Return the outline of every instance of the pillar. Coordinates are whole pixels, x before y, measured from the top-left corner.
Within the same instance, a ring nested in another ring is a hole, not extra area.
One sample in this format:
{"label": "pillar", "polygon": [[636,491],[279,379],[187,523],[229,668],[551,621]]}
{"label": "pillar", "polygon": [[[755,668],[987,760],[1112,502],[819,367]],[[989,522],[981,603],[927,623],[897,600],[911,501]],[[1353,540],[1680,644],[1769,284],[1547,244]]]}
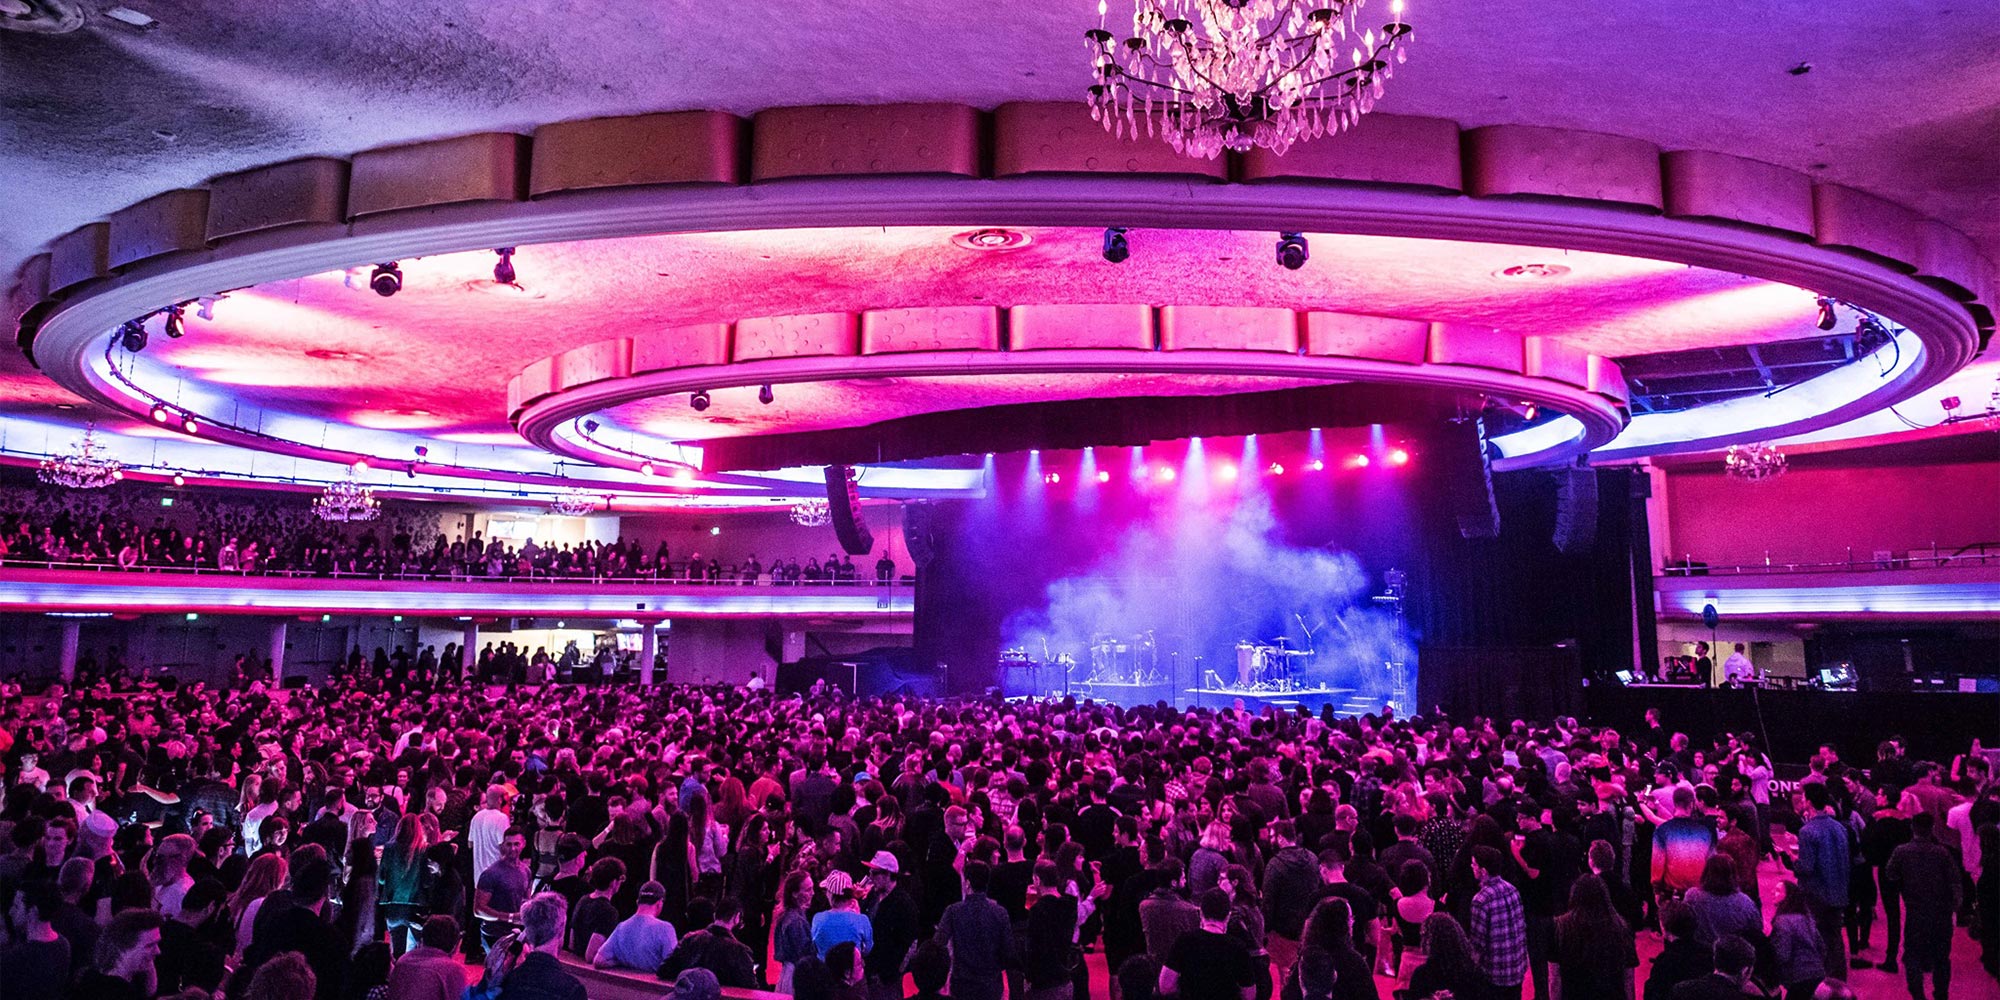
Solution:
{"label": "pillar", "polygon": [[648,621],[642,625],[642,644],[640,652],[639,676],[642,686],[651,687],[655,682],[656,643],[658,622]]}
{"label": "pillar", "polygon": [[61,622],[59,657],[58,663],[60,680],[65,687],[74,686],[79,647],[81,621],[73,618],[63,618]]}
{"label": "pillar", "polygon": [[479,651],[478,644],[478,626],[476,621],[469,621],[464,624],[461,658],[462,667],[461,674],[461,682],[470,681],[476,677],[477,661]]}
{"label": "pillar", "polygon": [[271,631],[268,656],[271,664],[271,678],[274,685],[283,687],[285,656],[288,634],[288,621],[280,619],[273,623]]}

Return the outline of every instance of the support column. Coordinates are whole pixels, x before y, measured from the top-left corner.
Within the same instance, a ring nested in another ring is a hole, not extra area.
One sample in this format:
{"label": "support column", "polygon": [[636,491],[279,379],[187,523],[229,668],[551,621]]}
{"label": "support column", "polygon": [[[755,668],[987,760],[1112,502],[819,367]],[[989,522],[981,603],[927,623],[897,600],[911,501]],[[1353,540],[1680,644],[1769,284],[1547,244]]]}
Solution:
{"label": "support column", "polygon": [[468,682],[476,677],[478,650],[478,625],[476,621],[469,621],[464,624],[461,658],[461,683]]}
{"label": "support column", "polygon": [[73,618],[61,619],[61,628],[58,665],[60,682],[67,688],[74,685],[78,657],[81,621]]}
{"label": "support column", "polygon": [[272,684],[283,687],[285,656],[288,634],[288,620],[280,619],[272,624],[268,656],[270,661]]}
{"label": "support column", "polygon": [[658,622],[648,621],[643,624],[642,633],[642,644],[640,652],[639,676],[641,685],[645,687],[652,687],[655,683],[656,642]]}

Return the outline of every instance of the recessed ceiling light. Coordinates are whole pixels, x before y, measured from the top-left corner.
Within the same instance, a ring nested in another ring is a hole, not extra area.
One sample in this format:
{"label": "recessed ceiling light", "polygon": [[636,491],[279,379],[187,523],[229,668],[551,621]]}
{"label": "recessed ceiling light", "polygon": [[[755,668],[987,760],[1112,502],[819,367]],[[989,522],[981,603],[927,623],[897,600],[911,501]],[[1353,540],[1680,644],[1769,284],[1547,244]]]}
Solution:
{"label": "recessed ceiling light", "polygon": [[1495,277],[1520,280],[1541,280],[1559,278],[1572,272],[1568,266],[1542,263],[1526,263],[1505,268],[1494,273]]}
{"label": "recessed ceiling light", "polygon": [[1005,251],[1018,249],[1032,244],[1032,236],[1023,232],[1000,228],[985,228],[958,233],[952,237],[952,242],[962,248],[981,251]]}

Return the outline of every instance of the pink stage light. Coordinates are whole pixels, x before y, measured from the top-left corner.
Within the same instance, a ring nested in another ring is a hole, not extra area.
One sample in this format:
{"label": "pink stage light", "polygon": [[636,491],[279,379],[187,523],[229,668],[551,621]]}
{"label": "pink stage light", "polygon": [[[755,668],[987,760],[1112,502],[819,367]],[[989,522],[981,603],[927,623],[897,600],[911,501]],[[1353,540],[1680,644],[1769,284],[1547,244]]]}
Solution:
{"label": "pink stage light", "polygon": [[1218,479],[1225,482],[1233,481],[1238,477],[1239,471],[1235,465],[1230,463],[1223,463],[1216,469],[1216,475]]}
{"label": "pink stage light", "polygon": [[1307,466],[1310,471],[1317,472],[1323,471],[1325,467],[1325,463],[1319,459],[1313,459]]}
{"label": "pink stage light", "polygon": [[1100,483],[1108,483],[1111,479],[1111,474],[1107,471],[1100,470],[1097,474],[1097,481]]}
{"label": "pink stage light", "polygon": [[1399,467],[1407,464],[1410,460],[1410,455],[1408,451],[1399,448],[1391,450],[1388,456],[1388,461],[1390,465]]}
{"label": "pink stage light", "polygon": [[1059,484],[1061,480],[1059,473],[1051,472],[1044,475],[1044,482],[1047,484]]}
{"label": "pink stage light", "polygon": [[1370,458],[1365,454],[1358,454],[1353,456],[1348,460],[1347,464],[1349,468],[1367,468],[1371,463]]}
{"label": "pink stage light", "polygon": [[1278,476],[1282,476],[1285,472],[1285,468],[1281,463],[1274,462],[1268,468],[1269,475]]}
{"label": "pink stage light", "polygon": [[1172,482],[1176,477],[1176,473],[1170,466],[1162,466],[1157,470],[1156,475],[1158,479],[1164,482]]}

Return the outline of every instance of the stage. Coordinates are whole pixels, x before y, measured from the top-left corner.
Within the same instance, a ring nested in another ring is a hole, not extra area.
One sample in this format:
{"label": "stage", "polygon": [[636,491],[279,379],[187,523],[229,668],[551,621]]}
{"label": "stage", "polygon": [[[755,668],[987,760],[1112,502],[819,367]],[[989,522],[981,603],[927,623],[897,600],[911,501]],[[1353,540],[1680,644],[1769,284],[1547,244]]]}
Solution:
{"label": "stage", "polygon": [[1356,689],[1321,686],[1289,690],[1277,690],[1266,688],[1229,687],[1208,689],[1192,688],[1184,690],[1189,706],[1216,709],[1232,707],[1237,700],[1241,700],[1246,710],[1260,713],[1266,706],[1290,712],[1301,706],[1316,715],[1329,703],[1339,715],[1356,715],[1381,711],[1381,700],[1358,696]]}

